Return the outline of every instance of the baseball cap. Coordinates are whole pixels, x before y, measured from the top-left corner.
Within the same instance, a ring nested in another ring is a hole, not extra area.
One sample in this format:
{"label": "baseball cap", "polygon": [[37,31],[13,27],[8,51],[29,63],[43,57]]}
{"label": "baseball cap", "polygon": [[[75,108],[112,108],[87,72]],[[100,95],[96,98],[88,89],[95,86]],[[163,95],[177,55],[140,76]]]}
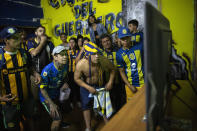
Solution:
{"label": "baseball cap", "polygon": [[124,37],[131,36],[131,34],[128,28],[126,27],[121,27],[118,31],[118,38],[123,38]]}
{"label": "baseball cap", "polygon": [[53,49],[52,54],[52,55],[59,54],[61,51],[66,50],[66,47],[62,46],[57,46]]}
{"label": "baseball cap", "polygon": [[19,35],[15,35],[19,33],[18,32],[17,28],[13,27],[7,27],[3,29],[0,33],[0,37],[4,39],[4,38],[8,38],[14,36],[19,37]]}

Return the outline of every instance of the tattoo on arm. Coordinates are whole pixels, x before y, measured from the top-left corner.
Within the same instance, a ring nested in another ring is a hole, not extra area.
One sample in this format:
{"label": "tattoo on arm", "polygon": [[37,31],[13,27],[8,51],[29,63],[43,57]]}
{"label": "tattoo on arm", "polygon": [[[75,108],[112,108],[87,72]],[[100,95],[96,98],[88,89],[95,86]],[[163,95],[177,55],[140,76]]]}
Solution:
{"label": "tattoo on arm", "polygon": [[47,91],[44,89],[40,89],[43,96],[50,104],[53,104],[53,102],[49,96],[48,95]]}

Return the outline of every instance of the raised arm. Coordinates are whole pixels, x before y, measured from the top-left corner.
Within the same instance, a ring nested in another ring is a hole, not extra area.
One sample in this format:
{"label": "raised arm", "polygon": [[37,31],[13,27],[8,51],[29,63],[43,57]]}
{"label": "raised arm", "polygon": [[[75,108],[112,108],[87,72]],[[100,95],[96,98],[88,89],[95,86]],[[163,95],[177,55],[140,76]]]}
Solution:
{"label": "raised arm", "polygon": [[77,64],[79,62],[85,49],[84,48],[83,46],[82,48],[75,60]]}
{"label": "raised arm", "polygon": [[47,41],[47,36],[41,36],[41,38],[39,42],[39,45],[35,48],[30,49],[30,54],[33,56],[35,56],[40,53],[44,46],[46,45]]}

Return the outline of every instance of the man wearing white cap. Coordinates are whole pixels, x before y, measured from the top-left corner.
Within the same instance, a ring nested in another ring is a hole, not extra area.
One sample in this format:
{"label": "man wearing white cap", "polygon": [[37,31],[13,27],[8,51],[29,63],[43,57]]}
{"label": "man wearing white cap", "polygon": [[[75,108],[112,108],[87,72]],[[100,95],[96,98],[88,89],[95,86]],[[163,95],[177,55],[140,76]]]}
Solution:
{"label": "man wearing white cap", "polygon": [[63,90],[69,88],[68,84],[67,84],[68,62],[68,56],[66,50],[67,49],[63,46],[58,46],[54,48],[52,53],[54,60],[43,69],[41,75],[42,79],[42,83],[40,85],[40,100],[43,105],[47,111],[50,115],[53,120],[51,126],[51,131],[56,131],[59,129],[62,118],[61,112],[60,112],[59,108],[60,102],[59,104],[60,89]]}

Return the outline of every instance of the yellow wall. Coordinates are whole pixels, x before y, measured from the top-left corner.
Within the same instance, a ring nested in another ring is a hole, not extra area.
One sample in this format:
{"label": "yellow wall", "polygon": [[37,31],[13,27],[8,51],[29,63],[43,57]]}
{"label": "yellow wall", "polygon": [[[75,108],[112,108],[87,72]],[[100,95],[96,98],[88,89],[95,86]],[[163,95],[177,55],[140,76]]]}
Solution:
{"label": "yellow wall", "polygon": [[[53,41],[55,45],[59,45],[61,42],[59,38],[60,37],[55,36],[54,33],[54,29],[55,25],[60,24],[60,26],[64,23],[74,21],[74,24],[77,20],[81,19],[83,21],[87,19],[89,15],[89,11],[88,14],[85,18],[82,19],[80,16],[78,19],[75,19],[74,12],[73,14],[74,6],[79,5],[80,5],[83,3],[92,1],[93,3],[93,9],[96,9],[95,17],[103,16],[103,17],[102,21],[104,25],[104,16],[110,13],[114,13],[115,15],[115,16],[120,12],[122,11],[122,1],[120,0],[109,0],[109,2],[105,3],[98,3],[98,0],[84,0],[82,3],[82,0],[79,0],[78,2],[75,0],[75,3],[73,7],[70,7],[67,2],[66,5],[62,6],[60,4],[60,7],[56,9],[49,5],[49,0],[42,0],[41,3],[41,5],[43,9],[44,14],[44,18],[41,22],[42,25],[46,27],[46,32],[51,38],[52,36],[52,41]],[[117,31],[116,25],[114,20],[114,26],[115,28],[116,29],[111,32]],[[59,3],[61,3],[61,0],[58,0]],[[61,29],[61,27],[58,28]],[[74,35],[73,35],[73,36],[77,37]]]}
{"label": "yellow wall", "polygon": [[170,22],[170,26],[172,30],[173,39],[177,44],[175,47],[177,50],[178,55],[182,55],[183,52],[187,53],[191,60],[193,61],[193,56],[194,38],[194,0],[160,0],[161,8],[162,13],[168,18]]}

